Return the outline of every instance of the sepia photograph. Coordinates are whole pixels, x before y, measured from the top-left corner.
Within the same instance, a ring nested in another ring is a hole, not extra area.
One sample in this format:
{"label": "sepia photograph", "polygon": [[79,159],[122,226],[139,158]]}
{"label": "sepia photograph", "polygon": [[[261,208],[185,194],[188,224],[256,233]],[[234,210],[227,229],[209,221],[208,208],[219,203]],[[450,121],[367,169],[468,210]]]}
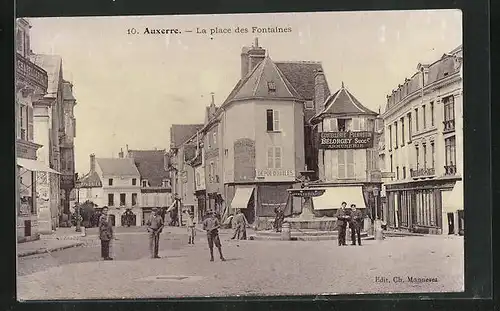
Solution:
{"label": "sepia photograph", "polygon": [[422,293],[464,293],[464,210],[463,67],[462,12],[458,10],[416,10],[289,13],[16,18],[15,33],[16,214],[17,220],[17,300],[39,300],[109,299]]}

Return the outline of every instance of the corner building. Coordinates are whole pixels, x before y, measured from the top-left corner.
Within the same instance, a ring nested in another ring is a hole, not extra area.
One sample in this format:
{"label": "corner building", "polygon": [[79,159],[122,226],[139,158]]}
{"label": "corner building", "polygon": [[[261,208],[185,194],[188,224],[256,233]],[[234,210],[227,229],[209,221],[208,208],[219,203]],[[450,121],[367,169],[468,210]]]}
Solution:
{"label": "corner building", "polygon": [[383,212],[383,217],[387,222],[389,227],[406,231],[435,234],[456,234],[463,233],[463,119],[462,45],[450,52],[445,54],[438,60],[431,64],[418,64],[416,73],[408,79],[388,96],[386,110],[383,115],[385,138],[385,154],[386,168],[394,173],[392,180],[386,183],[387,207]]}

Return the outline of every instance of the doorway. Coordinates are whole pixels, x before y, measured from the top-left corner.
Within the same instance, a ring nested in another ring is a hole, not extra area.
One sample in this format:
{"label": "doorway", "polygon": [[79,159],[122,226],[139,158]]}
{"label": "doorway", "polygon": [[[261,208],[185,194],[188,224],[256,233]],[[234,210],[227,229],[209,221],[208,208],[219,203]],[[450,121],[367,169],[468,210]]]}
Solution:
{"label": "doorway", "polygon": [[455,231],[455,220],[454,213],[447,213],[448,225],[448,233],[449,235],[453,235]]}

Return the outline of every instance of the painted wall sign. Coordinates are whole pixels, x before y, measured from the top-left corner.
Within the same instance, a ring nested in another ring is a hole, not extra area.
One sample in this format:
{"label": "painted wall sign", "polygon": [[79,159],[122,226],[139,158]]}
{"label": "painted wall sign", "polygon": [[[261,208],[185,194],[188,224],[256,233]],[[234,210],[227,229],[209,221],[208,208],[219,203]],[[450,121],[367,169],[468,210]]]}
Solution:
{"label": "painted wall sign", "polygon": [[351,131],[349,132],[321,132],[319,138],[319,149],[358,149],[373,148],[373,132],[367,131]]}
{"label": "painted wall sign", "polygon": [[271,169],[256,169],[256,176],[259,177],[295,177],[295,171],[293,170],[279,169],[275,169],[269,168]]}

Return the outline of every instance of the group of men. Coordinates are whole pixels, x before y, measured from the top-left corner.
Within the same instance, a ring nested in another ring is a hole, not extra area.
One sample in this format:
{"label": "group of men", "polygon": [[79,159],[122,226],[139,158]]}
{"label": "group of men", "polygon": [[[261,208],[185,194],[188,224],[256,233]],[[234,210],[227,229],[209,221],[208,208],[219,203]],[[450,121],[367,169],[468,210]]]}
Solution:
{"label": "group of men", "polygon": [[361,245],[361,239],[360,235],[363,217],[361,211],[357,209],[355,204],[351,204],[351,210],[346,209],[347,203],[342,201],[341,207],[336,214],[338,230],[338,246],[346,246],[346,231],[348,223],[351,231],[351,237],[352,245],[356,245],[356,237],[360,247]]}

